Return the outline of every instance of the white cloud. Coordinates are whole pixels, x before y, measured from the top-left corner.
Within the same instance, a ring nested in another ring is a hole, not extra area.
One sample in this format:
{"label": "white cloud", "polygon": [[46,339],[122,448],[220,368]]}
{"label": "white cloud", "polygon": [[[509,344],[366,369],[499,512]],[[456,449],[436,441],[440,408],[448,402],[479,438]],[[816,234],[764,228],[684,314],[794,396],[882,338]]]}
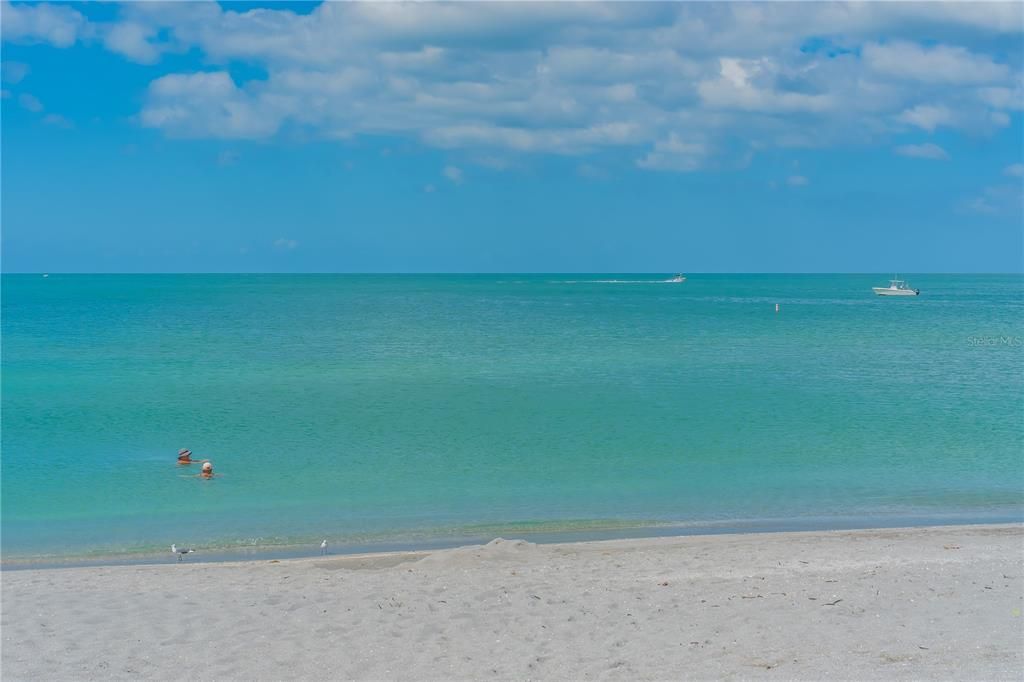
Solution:
{"label": "white cloud", "polygon": [[707,145],[700,141],[689,141],[682,138],[679,134],[672,132],[667,138],[657,141],[654,145],[654,149],[642,158],[636,161],[636,165],[641,168],[651,170],[663,170],[688,172],[698,170],[709,152]]}
{"label": "white cloud", "polygon": [[[489,159],[508,167],[525,154],[579,155],[623,147],[641,168],[687,171],[712,164],[737,165],[712,157],[744,148],[876,144],[911,125],[929,131],[948,126],[984,136],[1009,123],[1008,111],[1021,110],[1021,68],[1004,47],[1021,34],[1019,6],[916,3],[347,3],[323,3],[305,15],[293,12],[286,3],[242,12],[214,3],[128,3],[116,5],[116,18],[90,23],[72,7],[57,5],[4,5],[4,39],[67,45],[77,40],[100,44],[134,62],[154,63],[168,53],[198,53],[206,66],[203,71],[165,75],[149,84],[137,121],[171,137],[261,139],[294,134],[296,139],[352,140],[362,135],[401,136],[460,153],[470,164]],[[261,73],[258,77],[231,79],[230,73]]]}
{"label": "white cloud", "polygon": [[922,104],[906,110],[901,113],[898,118],[902,121],[931,132],[940,126],[953,124],[954,117],[952,111],[944,105],[926,105]]}
{"label": "white cloud", "polygon": [[299,243],[295,240],[281,237],[273,242],[275,249],[287,251],[293,250],[298,247]]}
{"label": "white cloud", "polygon": [[449,165],[443,169],[443,175],[454,184],[461,184],[463,180],[463,171],[457,167]]}
{"label": "white cloud", "polygon": [[131,21],[126,21],[112,25],[104,37],[104,45],[110,50],[136,62],[147,64],[155,63],[160,58],[160,50],[149,41],[156,35],[155,29],[151,26]]}
{"label": "white cloud", "polygon": [[36,113],[43,111],[44,107],[40,100],[31,94],[24,93],[19,96],[19,103],[21,107],[29,111]]}
{"label": "white cloud", "polygon": [[[184,86],[173,92],[154,82],[139,120],[172,136],[263,139],[291,126],[305,129],[303,134],[346,140],[362,134],[411,136],[440,148],[469,150],[475,158],[494,157],[488,150],[528,153],[582,154],[609,147],[655,145],[682,128],[707,141],[738,134],[761,146],[821,146],[849,140],[850,134],[868,139],[887,129],[887,120],[906,110],[910,119],[925,121],[917,106],[952,106],[942,97],[923,105],[918,92],[876,79],[851,55],[830,56],[799,51],[804,35],[835,35],[837,44],[858,42],[838,35],[863,36],[890,27],[910,33],[939,25],[963,24],[994,32],[1006,23],[987,21],[979,11],[952,13],[927,8],[895,9],[873,5],[761,5],[499,4],[406,5],[325,3],[306,16],[278,8],[238,12],[212,5],[130,5],[117,31],[104,32],[108,46],[134,59],[151,60],[157,50],[198,48],[210,62],[245,61],[266,68],[266,80],[233,83],[224,71],[172,75]],[[985,57],[961,48],[936,46],[913,53],[927,61],[984,61]],[[689,169],[695,160],[667,159],[655,149],[642,165]],[[958,117],[964,125],[991,125],[988,115]],[[876,62],[887,55],[888,46],[874,46]],[[910,51],[907,40],[895,46]]]}
{"label": "white cloud", "polygon": [[74,44],[87,28],[87,21],[78,11],[66,6],[42,3],[33,5],[14,5],[5,1],[0,4],[0,13],[2,17],[0,28],[4,40],[33,43],[46,42],[58,47],[66,48]]}
{"label": "white cloud", "polygon": [[270,136],[278,130],[283,115],[276,111],[279,103],[271,99],[265,99],[237,87],[226,71],[167,75],[150,83],[145,105],[141,113],[141,121],[144,126],[162,129],[172,136],[191,137],[245,138],[261,138]]}
{"label": "white cloud", "polygon": [[1004,168],[1003,173],[1008,176],[1015,177],[1024,177],[1024,163],[1014,163]]}
{"label": "white cloud", "polygon": [[917,145],[908,144],[896,147],[894,151],[898,155],[915,158],[938,160],[947,160],[950,158],[947,152],[941,147],[933,143],[925,143]]}
{"label": "white cloud", "polygon": [[560,154],[577,154],[603,146],[612,146],[640,142],[643,138],[638,128],[632,124],[614,122],[582,128],[537,129],[477,124],[450,126],[426,130],[422,135],[424,140],[433,145],[444,148],[476,147],[497,148],[530,153],[544,152]]}
{"label": "white cloud", "polygon": [[932,83],[967,84],[979,84],[997,82],[1008,78],[1011,70],[1004,64],[997,63],[989,56],[975,54],[961,47],[941,45],[927,47],[904,41],[898,41],[888,44],[870,43],[864,46],[862,53],[865,64],[874,71],[889,76]]}
{"label": "white cloud", "polygon": [[799,175],[792,175],[787,178],[786,182],[789,186],[796,187],[800,187],[805,186],[809,184],[809,180],[805,176]]}
{"label": "white cloud", "polygon": [[1013,2],[936,2],[934,3],[910,3],[898,9],[906,11],[918,11],[932,23],[939,24],[946,23],[968,27],[983,29],[997,33],[1019,34],[1024,30],[1019,3]]}
{"label": "white cloud", "polygon": [[835,103],[830,95],[823,93],[814,93],[779,90],[774,83],[783,75],[775,62],[769,59],[745,60],[722,57],[719,61],[719,77],[702,81],[696,86],[703,103],[710,108],[770,112],[823,112],[833,107]]}
{"label": "white cloud", "polygon": [[980,88],[978,91],[979,98],[984,102],[993,108],[1009,110],[1020,110],[1024,109],[1024,88],[1019,84],[1015,87],[992,87]]}

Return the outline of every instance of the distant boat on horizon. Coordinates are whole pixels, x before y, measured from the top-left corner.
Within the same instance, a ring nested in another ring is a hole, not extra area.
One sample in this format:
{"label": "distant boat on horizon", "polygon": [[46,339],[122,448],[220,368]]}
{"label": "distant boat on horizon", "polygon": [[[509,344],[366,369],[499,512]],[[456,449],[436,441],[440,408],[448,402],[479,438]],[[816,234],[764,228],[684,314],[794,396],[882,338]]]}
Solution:
{"label": "distant boat on horizon", "polygon": [[666,281],[672,283],[681,283],[686,281],[686,277],[681,273],[677,273]]}
{"label": "distant boat on horizon", "polygon": [[906,281],[899,279],[895,274],[888,287],[873,287],[874,294],[881,296],[916,296],[920,293],[918,289],[911,288]]}

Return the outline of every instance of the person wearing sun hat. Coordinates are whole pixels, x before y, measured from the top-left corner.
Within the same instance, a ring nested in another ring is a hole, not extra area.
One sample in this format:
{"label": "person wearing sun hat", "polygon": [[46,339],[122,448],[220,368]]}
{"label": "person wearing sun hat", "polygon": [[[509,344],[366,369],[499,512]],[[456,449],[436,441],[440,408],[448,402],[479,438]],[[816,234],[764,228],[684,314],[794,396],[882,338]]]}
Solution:
{"label": "person wearing sun hat", "polygon": [[178,451],[178,465],[188,465],[194,463],[204,463],[210,461],[205,459],[200,460],[192,459],[192,453],[190,449],[183,448]]}

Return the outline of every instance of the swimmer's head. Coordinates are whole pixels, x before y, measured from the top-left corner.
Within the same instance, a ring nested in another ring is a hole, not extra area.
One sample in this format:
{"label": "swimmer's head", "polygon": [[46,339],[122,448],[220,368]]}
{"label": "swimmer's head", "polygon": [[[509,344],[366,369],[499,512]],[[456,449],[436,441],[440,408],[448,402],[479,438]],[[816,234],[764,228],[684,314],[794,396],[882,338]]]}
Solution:
{"label": "swimmer's head", "polygon": [[202,466],[202,470],[205,471],[212,471],[213,467],[211,462],[205,462]]}
{"label": "swimmer's head", "polygon": [[190,450],[186,448],[182,448],[181,450],[180,448],[178,455],[179,457],[190,456],[192,454]]}

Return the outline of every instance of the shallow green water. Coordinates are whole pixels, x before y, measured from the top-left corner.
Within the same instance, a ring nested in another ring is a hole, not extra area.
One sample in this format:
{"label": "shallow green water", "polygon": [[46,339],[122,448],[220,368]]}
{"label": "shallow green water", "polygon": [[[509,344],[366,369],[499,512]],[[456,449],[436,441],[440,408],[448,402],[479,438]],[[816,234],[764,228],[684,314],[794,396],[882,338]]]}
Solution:
{"label": "shallow green water", "polygon": [[[683,285],[658,282],[656,276],[340,276],[330,275],[4,276],[2,280],[2,540],[5,556],[140,551],[179,542],[211,547],[306,542],[326,535],[336,543],[468,536],[478,531],[551,531],[720,522],[790,525],[1019,519],[1024,513],[1024,280],[1019,276],[910,276],[923,295],[907,300],[878,298],[870,291],[885,275],[693,275]],[[203,482],[173,462],[180,446],[212,459],[221,478]]]}

